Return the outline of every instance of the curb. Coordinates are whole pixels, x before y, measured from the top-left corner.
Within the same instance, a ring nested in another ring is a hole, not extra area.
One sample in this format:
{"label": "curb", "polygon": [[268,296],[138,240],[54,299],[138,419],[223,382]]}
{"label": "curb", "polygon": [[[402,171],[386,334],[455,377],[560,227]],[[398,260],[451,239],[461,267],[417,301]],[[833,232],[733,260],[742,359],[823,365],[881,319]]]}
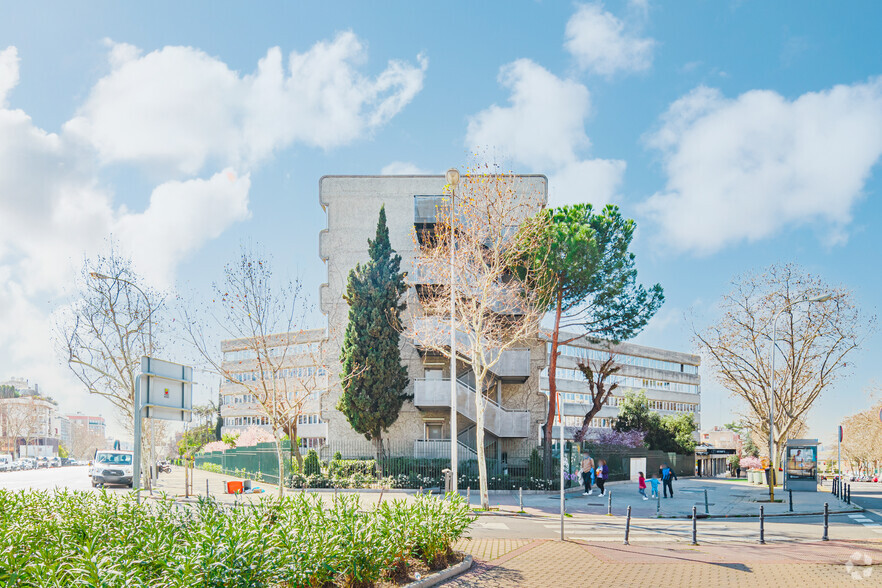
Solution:
{"label": "curb", "polygon": [[421,579],[406,585],[405,588],[421,588],[434,586],[453,577],[463,573],[470,569],[473,563],[473,557],[470,555],[466,555],[462,562]]}

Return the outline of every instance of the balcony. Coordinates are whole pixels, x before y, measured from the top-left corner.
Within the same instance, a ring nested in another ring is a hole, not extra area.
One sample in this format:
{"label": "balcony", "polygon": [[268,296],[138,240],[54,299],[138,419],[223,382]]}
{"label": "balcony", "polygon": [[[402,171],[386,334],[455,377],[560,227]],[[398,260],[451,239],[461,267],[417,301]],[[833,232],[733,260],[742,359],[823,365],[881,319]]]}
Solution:
{"label": "balcony", "polygon": [[[493,366],[489,368],[491,372],[505,382],[524,382],[531,376],[530,348],[510,348],[503,351]],[[417,348],[425,348],[434,345],[448,347],[450,338],[449,331],[449,323],[436,317],[425,317],[415,320],[414,332],[420,340],[413,341]],[[468,339],[464,333],[457,331],[457,351],[459,356],[467,356],[470,347]]]}
{"label": "balcony", "polygon": [[[505,438],[527,438],[530,434],[530,426],[531,416],[528,411],[513,411],[504,409],[490,399],[485,399],[484,428],[496,437]],[[442,408],[450,409],[450,379],[416,379],[414,383],[414,405],[419,409]],[[476,399],[473,389],[459,381],[457,388],[457,412],[472,422],[476,423],[477,413]]]}
{"label": "balcony", "polygon": [[328,439],[328,424],[326,421],[321,423],[307,424],[299,424],[297,427],[297,435],[301,438],[321,438]]}

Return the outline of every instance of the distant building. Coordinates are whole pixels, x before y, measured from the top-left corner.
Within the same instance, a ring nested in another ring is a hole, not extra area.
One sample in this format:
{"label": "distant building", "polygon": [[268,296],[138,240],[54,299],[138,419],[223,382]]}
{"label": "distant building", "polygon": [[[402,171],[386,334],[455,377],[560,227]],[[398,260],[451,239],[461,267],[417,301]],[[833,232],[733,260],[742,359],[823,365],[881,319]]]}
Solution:
{"label": "distant building", "polygon": [[0,398],[0,444],[3,452],[13,453],[19,457],[40,457],[57,455],[59,442],[59,438],[52,426],[56,411],[56,406],[53,401],[34,395],[24,394],[17,398]]}
{"label": "distant building", "polygon": [[[328,389],[328,374],[326,366],[318,365],[322,356],[321,349],[326,337],[325,329],[316,329],[295,333],[281,333],[268,336],[266,344],[273,357],[283,358],[278,375],[283,394],[287,394],[289,401],[306,396],[298,417],[297,434],[301,441],[301,449],[317,448],[327,443],[328,425],[321,419],[322,399]],[[220,388],[221,400],[222,434],[236,434],[252,427],[270,430],[267,414],[253,393],[260,389],[261,375],[251,339],[231,339],[220,342],[223,355],[222,369],[233,376],[237,383],[223,381]],[[311,389],[306,391],[304,383]]]}
{"label": "distant building", "polygon": [[731,455],[741,455],[742,443],[740,435],[734,431],[716,426],[710,430],[700,432],[700,442],[696,449],[696,474],[700,476],[715,476],[728,470],[728,461]]}
{"label": "distant building", "polygon": [[69,448],[72,455],[77,458],[90,458],[96,449],[103,449],[107,446],[106,433],[106,423],[104,417],[78,413],[74,415],[66,415],[70,425],[70,444]]}

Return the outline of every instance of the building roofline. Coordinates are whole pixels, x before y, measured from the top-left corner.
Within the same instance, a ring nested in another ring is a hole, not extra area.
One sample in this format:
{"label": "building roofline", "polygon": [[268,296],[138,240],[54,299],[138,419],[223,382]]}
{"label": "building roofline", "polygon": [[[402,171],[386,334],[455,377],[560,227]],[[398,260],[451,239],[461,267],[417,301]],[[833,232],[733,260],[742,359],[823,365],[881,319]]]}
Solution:
{"label": "building roofline", "polygon": [[[628,342],[622,342],[613,345],[613,350],[628,355],[638,354],[642,357],[646,357],[650,359],[664,359],[671,354],[675,355],[681,363],[699,366],[701,365],[701,356],[684,352],[648,346],[640,345]],[[581,335],[574,332],[560,331],[560,339],[569,339],[573,337],[577,337],[570,345],[575,344],[594,349],[600,348],[599,346],[590,342],[587,335]],[[540,338],[546,341],[550,341],[551,331],[545,328],[540,328]]]}

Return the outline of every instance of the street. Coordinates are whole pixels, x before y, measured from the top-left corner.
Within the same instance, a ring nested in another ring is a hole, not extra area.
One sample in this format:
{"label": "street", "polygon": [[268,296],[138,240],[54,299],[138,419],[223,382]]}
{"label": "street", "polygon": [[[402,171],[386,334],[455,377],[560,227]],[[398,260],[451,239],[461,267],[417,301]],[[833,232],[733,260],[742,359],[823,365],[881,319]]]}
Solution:
{"label": "street", "polygon": [[[68,466],[64,467],[6,472],[0,473],[0,488],[15,490],[29,489],[34,490],[45,490],[54,488],[76,490],[92,490],[91,481],[88,475],[88,466]],[[120,487],[107,487],[112,491],[126,491],[127,489]]]}

